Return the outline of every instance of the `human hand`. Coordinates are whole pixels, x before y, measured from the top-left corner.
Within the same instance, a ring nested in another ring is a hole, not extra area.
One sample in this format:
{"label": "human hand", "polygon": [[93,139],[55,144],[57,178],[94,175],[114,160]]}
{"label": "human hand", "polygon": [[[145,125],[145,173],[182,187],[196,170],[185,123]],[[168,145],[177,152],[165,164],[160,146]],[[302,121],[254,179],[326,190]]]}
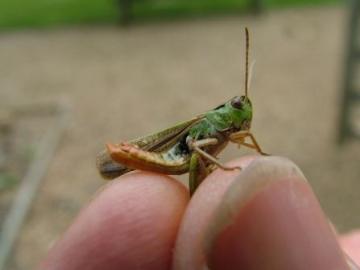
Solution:
{"label": "human hand", "polygon": [[228,164],[232,166],[242,166],[243,170],[226,171],[216,170],[200,185],[191,200],[185,187],[170,177],[146,172],[135,172],[122,176],[106,185],[80,214],[64,235],[54,246],[40,268],[50,270],[57,269],[107,269],[179,269],[204,269],[205,264],[211,269],[317,269],[349,269],[335,235],[321,209],[317,200],[303,176],[294,164],[285,159],[274,157],[254,157],[248,156]]}

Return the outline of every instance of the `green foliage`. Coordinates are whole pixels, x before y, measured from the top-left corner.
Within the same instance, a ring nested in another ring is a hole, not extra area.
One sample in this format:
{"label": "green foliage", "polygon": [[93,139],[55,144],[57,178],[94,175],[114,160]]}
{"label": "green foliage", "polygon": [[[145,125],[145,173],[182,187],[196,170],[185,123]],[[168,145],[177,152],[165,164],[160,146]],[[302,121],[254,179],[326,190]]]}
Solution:
{"label": "green foliage", "polygon": [[76,24],[89,22],[114,21],[117,15],[116,5],[108,0],[43,0],[6,0],[4,1],[0,1],[0,27],[2,28],[15,27],[42,26],[68,24]]}
{"label": "green foliage", "polygon": [[[117,0],[4,0],[0,2],[0,28],[25,27],[34,27],[54,25],[74,24],[87,23],[113,23],[117,21],[119,16],[119,8]],[[181,16],[196,16],[214,13],[221,13],[238,12],[244,10],[250,1],[246,0],[142,0],[134,0],[134,16],[139,20],[151,18],[169,18]],[[265,8],[280,7],[288,6],[324,4],[340,2],[340,0],[263,0]]]}
{"label": "green foliage", "polygon": [[150,17],[167,18],[183,16],[198,16],[205,15],[213,13],[221,13],[238,12],[245,9],[248,1],[240,0],[198,0],[194,1],[174,0],[161,0],[153,1],[143,1],[139,4],[135,5],[134,10],[134,14],[141,19]]}

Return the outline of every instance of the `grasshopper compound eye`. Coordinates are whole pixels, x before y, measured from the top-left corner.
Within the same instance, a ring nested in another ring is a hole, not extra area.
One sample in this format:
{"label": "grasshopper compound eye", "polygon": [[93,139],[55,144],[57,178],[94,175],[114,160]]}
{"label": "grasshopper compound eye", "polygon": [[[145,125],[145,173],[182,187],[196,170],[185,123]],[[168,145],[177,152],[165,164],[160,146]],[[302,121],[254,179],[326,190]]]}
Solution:
{"label": "grasshopper compound eye", "polygon": [[241,110],[243,106],[243,99],[242,101],[241,97],[237,96],[233,98],[231,102],[232,107],[236,108],[237,109]]}

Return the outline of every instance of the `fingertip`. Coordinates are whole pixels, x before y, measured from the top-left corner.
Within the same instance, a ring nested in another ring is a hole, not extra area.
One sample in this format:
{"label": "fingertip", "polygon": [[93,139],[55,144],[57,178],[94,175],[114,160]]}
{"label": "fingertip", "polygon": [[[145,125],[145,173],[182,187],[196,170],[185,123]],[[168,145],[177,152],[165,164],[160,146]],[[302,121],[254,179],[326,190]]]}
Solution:
{"label": "fingertip", "polygon": [[188,191],[182,184],[167,176],[144,172],[134,172],[123,176],[107,185],[90,203],[80,214],[61,239],[52,249],[42,265],[42,269],[132,269],[138,267],[146,267],[146,269],[167,269],[171,261],[173,248],[179,224],[184,210],[189,199]]}

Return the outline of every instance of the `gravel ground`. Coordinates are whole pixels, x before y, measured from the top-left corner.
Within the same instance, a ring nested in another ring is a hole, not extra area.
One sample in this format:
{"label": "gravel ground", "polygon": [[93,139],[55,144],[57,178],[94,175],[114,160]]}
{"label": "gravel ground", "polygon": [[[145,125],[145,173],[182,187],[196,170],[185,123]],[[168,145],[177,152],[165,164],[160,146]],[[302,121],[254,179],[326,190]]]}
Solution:
{"label": "gravel ground", "polygon": [[[139,136],[168,126],[211,108],[243,91],[244,38],[243,31],[244,25],[251,28],[251,56],[256,62],[250,93],[255,107],[253,131],[266,152],[286,156],[298,163],[310,181],[326,212],[340,230],[344,231],[360,226],[360,200],[359,196],[360,184],[360,142],[351,142],[339,149],[335,143],[340,93],[346,13],[340,6],[331,8],[272,11],[259,17],[228,17],[133,26],[127,30],[109,26],[31,31],[0,34],[0,95],[2,104],[18,104],[22,102],[43,102],[65,100],[71,105],[71,119],[65,134],[37,196],[18,241],[9,269],[34,269],[51,245],[69,225],[78,212],[104,183],[97,173],[94,164],[95,155],[107,141],[114,142]],[[221,157],[226,160],[242,154],[235,147],[231,147]]]}

